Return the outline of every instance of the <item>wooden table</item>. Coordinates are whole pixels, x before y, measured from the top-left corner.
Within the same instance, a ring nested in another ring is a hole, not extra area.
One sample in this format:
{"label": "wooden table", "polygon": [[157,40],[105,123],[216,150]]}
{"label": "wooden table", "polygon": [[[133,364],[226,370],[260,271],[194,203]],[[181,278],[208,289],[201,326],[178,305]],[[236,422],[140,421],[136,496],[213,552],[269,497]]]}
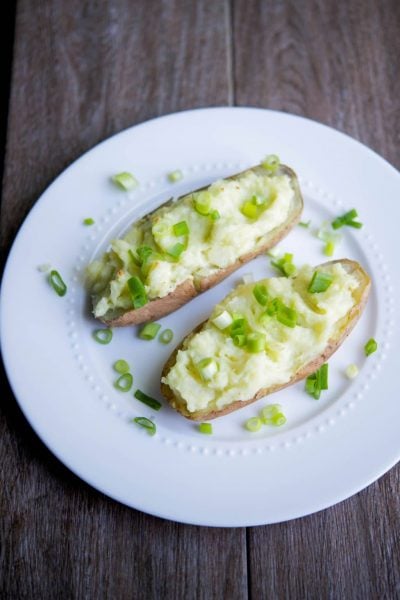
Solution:
{"label": "wooden table", "polygon": [[[310,117],[352,135],[400,168],[400,2],[396,0],[308,0],[163,0],[20,0],[17,6],[5,167],[1,248],[4,257],[22,221],[43,190],[68,164],[101,140],[129,126],[166,113],[202,106],[233,105],[266,107]],[[399,549],[399,466],[394,468],[380,480],[347,501],[313,516],[277,525],[250,528],[220,529],[181,525],[155,518],[117,504],[80,481],[52,456],[26,423],[5,380],[1,421],[1,597],[14,599],[103,598],[183,599],[200,598],[391,599],[400,597]]]}

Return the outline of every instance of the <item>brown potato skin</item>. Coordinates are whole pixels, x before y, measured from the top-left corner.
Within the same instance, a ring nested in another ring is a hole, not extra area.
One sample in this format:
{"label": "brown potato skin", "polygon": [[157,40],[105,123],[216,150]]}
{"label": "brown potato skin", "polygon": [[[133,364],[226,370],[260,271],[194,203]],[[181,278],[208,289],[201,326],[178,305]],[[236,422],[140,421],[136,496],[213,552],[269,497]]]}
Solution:
{"label": "brown potato skin", "polygon": [[[368,275],[357,262],[347,259],[331,261],[318,266],[323,267],[330,264],[339,263],[350,273],[355,274],[361,283],[357,295],[357,302],[349,312],[344,322],[339,329],[337,336],[329,341],[323,353],[308,363],[290,379],[287,383],[260,389],[253,397],[245,401],[239,400],[232,403],[221,410],[201,411],[191,413],[178,403],[173,391],[167,385],[161,382],[161,392],[171,406],[188,419],[196,421],[210,420],[227,414],[254,402],[259,399],[274,392],[289,386],[305,378],[316,371],[340,346],[353,329],[360,317],[367,302],[371,286],[371,281]],[[175,363],[177,354],[185,341],[201,329],[204,323],[202,323],[177,347],[164,366],[161,377],[165,377]]]}
{"label": "brown potato skin", "polygon": [[[274,246],[289,233],[292,228],[299,222],[303,208],[303,200],[295,172],[286,165],[280,165],[278,173],[289,175],[295,191],[295,201],[293,209],[287,221],[280,227],[272,231],[265,244],[254,251],[241,256],[230,266],[220,270],[216,273],[202,279],[197,285],[190,279],[181,284],[165,297],[153,300],[139,309],[133,309],[115,317],[109,318],[101,318],[100,320],[110,327],[116,327],[139,324],[166,316],[182,306],[197,295],[211,288],[249,261],[264,253]],[[260,165],[226,178],[233,180],[252,170],[263,169]]]}

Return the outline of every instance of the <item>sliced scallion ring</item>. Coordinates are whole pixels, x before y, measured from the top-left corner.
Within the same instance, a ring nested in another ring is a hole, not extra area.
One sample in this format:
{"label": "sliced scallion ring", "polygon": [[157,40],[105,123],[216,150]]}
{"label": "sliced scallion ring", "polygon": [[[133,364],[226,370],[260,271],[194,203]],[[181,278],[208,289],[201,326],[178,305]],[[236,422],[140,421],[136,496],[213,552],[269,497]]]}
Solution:
{"label": "sliced scallion ring", "polygon": [[133,377],[130,373],[126,372],[125,371],[114,383],[114,387],[120,391],[124,392],[128,392],[131,388],[133,384]]}
{"label": "sliced scallion ring", "polygon": [[281,412],[281,405],[277,404],[269,404],[271,405],[267,405],[261,409],[260,413],[260,417],[261,421],[265,424],[269,424],[271,421],[272,417]]}
{"label": "sliced scallion ring", "polygon": [[161,329],[161,325],[159,323],[151,322],[152,323],[147,323],[144,325],[139,333],[139,338],[144,340],[148,340],[149,341],[154,339],[157,335],[160,329]]}
{"label": "sliced scallion ring", "polygon": [[128,362],[123,359],[118,359],[113,365],[114,370],[118,373],[120,374],[124,374],[129,372],[130,368]]}
{"label": "sliced scallion ring", "polygon": [[125,191],[128,191],[136,187],[137,187],[138,183],[135,177],[131,173],[127,172],[122,172],[115,175],[111,178],[113,182],[121,189]]}
{"label": "sliced scallion ring", "polygon": [[61,276],[57,270],[51,270],[49,276],[48,275],[48,280],[51,286],[57,294],[61,297],[65,295],[67,291],[67,287]]}
{"label": "sliced scallion ring", "polygon": [[186,221],[181,221],[173,225],[172,229],[175,236],[177,237],[190,234],[189,233],[189,229],[188,225]]}
{"label": "sliced scallion ring", "polygon": [[207,357],[196,363],[196,367],[202,379],[206,381],[212,379],[217,372],[218,368],[216,361],[212,357]]}
{"label": "sliced scallion ring", "polygon": [[158,338],[161,343],[166,344],[170,343],[172,340],[174,335],[172,330],[170,329],[164,329],[160,334]]}
{"label": "sliced scallion ring", "polygon": [[179,181],[183,179],[183,174],[181,170],[178,169],[171,172],[167,174],[168,180],[172,183],[174,183]]}
{"label": "sliced scallion ring", "polygon": [[107,328],[101,328],[103,329],[98,329],[94,331],[93,331],[92,335],[95,340],[99,343],[103,345],[109,344],[112,340],[113,334],[112,330]]}
{"label": "sliced scallion ring", "polygon": [[156,431],[156,426],[154,422],[149,419],[145,417],[136,417],[133,419],[133,423],[134,422],[143,428],[147,430],[148,434],[152,436],[155,435]]}
{"label": "sliced scallion ring", "polygon": [[210,423],[200,423],[198,427],[200,433],[208,435],[211,435],[213,432],[212,424]]}
{"label": "sliced scallion ring", "polygon": [[267,156],[261,161],[261,166],[271,173],[274,173],[278,168],[280,164],[280,160],[278,156],[274,154],[271,154]]}
{"label": "sliced scallion ring", "polygon": [[212,322],[218,329],[223,330],[230,326],[232,324],[233,320],[232,316],[231,315],[228,311],[225,310],[212,320]]}
{"label": "sliced scallion ring", "polygon": [[246,421],[245,426],[246,429],[251,432],[256,432],[260,430],[262,426],[262,422],[260,418],[258,417],[251,417]]}

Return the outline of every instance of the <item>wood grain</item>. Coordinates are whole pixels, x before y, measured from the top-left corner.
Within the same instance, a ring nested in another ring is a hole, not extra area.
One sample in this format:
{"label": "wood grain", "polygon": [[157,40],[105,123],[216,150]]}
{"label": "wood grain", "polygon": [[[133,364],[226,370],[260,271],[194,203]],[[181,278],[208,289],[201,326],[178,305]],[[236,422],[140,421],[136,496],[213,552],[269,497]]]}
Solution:
{"label": "wood grain", "polygon": [[[233,30],[235,101],[240,105],[252,105],[281,110],[309,117],[344,131],[370,146],[396,166],[400,168],[400,80],[397,75],[400,71],[400,4],[395,1],[385,1],[379,4],[373,1],[328,2],[323,0],[313,0],[305,2],[238,0],[233,5]],[[268,527],[250,528],[247,535],[249,562],[249,597],[287,599],[400,598],[399,538],[400,524],[400,469],[398,465],[365,491],[333,508],[303,519]]]}
{"label": "wood grain", "polygon": [[[290,0],[162,0],[22,0],[18,3],[1,222],[1,252],[3,259],[21,222],[42,191],[63,168],[98,141],[130,125],[161,114],[193,107],[235,103],[272,108],[311,117],[355,136],[399,167],[400,117],[400,4],[395,0],[300,1]],[[400,512],[399,500],[400,470],[398,466],[361,493],[329,510],[288,523],[247,529],[208,529],[171,523],[125,508],[88,487],[56,460],[37,438],[23,417],[2,372],[3,398],[0,420],[0,463],[2,487],[0,498],[0,598],[17,599],[79,598],[208,599],[276,598],[295,599],[392,599],[400,597],[399,548]]]}
{"label": "wood grain", "polygon": [[[230,96],[227,29],[228,3],[169,1],[162,2],[21,0],[18,6],[1,228],[2,250],[6,250],[23,218],[41,192],[59,172],[84,151],[111,134],[133,124],[161,114],[192,107],[228,103]],[[245,598],[247,593],[245,529],[222,530],[184,526],[155,518],[121,506],[91,489],[71,474],[46,450],[27,424],[16,405],[10,389],[5,383],[1,421],[0,462],[3,482],[0,507],[0,597],[17,599],[82,598],[152,599],[167,598]]]}

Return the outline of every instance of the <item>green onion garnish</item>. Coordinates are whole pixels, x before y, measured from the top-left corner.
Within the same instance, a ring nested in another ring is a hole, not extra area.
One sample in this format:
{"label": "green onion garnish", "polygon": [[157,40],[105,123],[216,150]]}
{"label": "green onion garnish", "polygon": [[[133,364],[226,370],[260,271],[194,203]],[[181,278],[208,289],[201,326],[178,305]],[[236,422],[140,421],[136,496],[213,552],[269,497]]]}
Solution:
{"label": "green onion garnish", "polygon": [[185,249],[185,245],[179,242],[167,250],[167,254],[176,259],[178,259]]}
{"label": "green onion garnish", "polygon": [[184,235],[188,235],[189,233],[189,229],[188,225],[186,221],[182,221],[173,225],[172,229],[175,236],[178,237]]}
{"label": "green onion garnish", "polygon": [[172,341],[173,337],[173,331],[170,329],[164,329],[160,334],[158,338],[161,343],[166,344],[170,343]]}
{"label": "green onion garnish", "polygon": [[128,362],[123,359],[119,359],[114,363],[113,367],[116,372],[120,374],[124,374],[129,372],[130,368]]}
{"label": "green onion garnish", "polygon": [[248,431],[255,432],[259,431],[261,429],[262,423],[261,419],[257,417],[251,417],[246,421],[245,426],[245,427]]}
{"label": "green onion garnish", "polygon": [[210,423],[200,423],[198,427],[200,433],[209,435],[213,433],[212,424]]}
{"label": "green onion garnish", "polygon": [[197,193],[194,199],[194,207],[197,213],[203,216],[208,216],[210,211],[211,205],[211,196],[209,192],[205,191]]}
{"label": "green onion garnish", "polygon": [[223,330],[225,329],[233,323],[233,319],[231,315],[228,311],[225,310],[212,320],[212,322],[218,329]]}
{"label": "green onion garnish", "polygon": [[254,286],[253,290],[253,294],[255,298],[260,305],[264,306],[267,304],[268,300],[269,299],[267,290],[265,285],[259,283]]}
{"label": "green onion garnish", "polygon": [[212,357],[208,357],[203,359],[196,363],[196,367],[202,379],[206,381],[212,379],[219,369],[216,362]]}
{"label": "green onion garnish", "polygon": [[61,297],[65,295],[67,291],[67,287],[61,276],[58,271],[55,270],[51,270],[49,276],[48,275],[48,280],[51,286],[57,294]]}
{"label": "green onion garnish", "polygon": [[265,345],[266,339],[264,334],[256,332],[252,332],[248,334],[246,342],[246,349],[251,353],[260,353],[265,349]]}
{"label": "green onion garnish", "polygon": [[335,248],[335,245],[333,241],[328,241],[325,246],[324,249],[324,254],[329,257],[333,256]]}
{"label": "green onion garnish", "polygon": [[133,306],[136,309],[140,308],[145,305],[148,301],[146,292],[143,284],[137,276],[132,276],[127,282],[128,287],[131,297]]}
{"label": "green onion garnish", "polygon": [[93,218],[86,218],[83,220],[83,224],[87,226],[90,226],[94,224],[95,222]]}
{"label": "green onion garnish", "polygon": [[365,355],[368,356],[376,351],[378,347],[378,345],[375,339],[374,338],[370,338],[364,347]]}
{"label": "green onion garnish", "polygon": [[266,158],[261,161],[261,166],[271,173],[274,173],[278,168],[280,164],[280,160],[278,156],[274,154],[269,154],[271,155],[266,156]]}
{"label": "green onion garnish", "polygon": [[143,265],[152,254],[153,254],[154,250],[149,246],[144,245],[139,247],[136,250],[137,255],[140,265]]}
{"label": "green onion garnish", "polygon": [[359,369],[356,364],[351,364],[349,365],[348,365],[345,371],[346,375],[349,379],[354,379],[359,373]]}
{"label": "green onion garnish", "polygon": [[259,216],[260,211],[258,206],[250,200],[244,203],[240,209],[243,215],[250,219],[257,219]]}
{"label": "green onion garnish", "polygon": [[306,222],[300,221],[298,224],[298,225],[304,228],[309,228],[311,224],[311,220],[310,220]]}
{"label": "green onion garnish", "polygon": [[289,253],[285,253],[282,258],[274,261],[271,261],[271,265],[281,272],[285,277],[291,277],[297,274],[297,269],[293,262],[293,254]]}
{"label": "green onion garnish", "polygon": [[248,326],[247,321],[245,318],[241,317],[234,319],[231,325],[230,332],[231,337],[233,337],[237,335],[241,335],[246,334],[248,330]]}
{"label": "green onion garnish", "polygon": [[114,382],[114,387],[120,391],[124,392],[128,392],[131,388],[133,383],[133,377],[130,373],[126,372],[122,374],[121,374],[119,378]]}
{"label": "green onion garnish", "polygon": [[158,323],[152,322],[150,323],[146,323],[142,328],[139,334],[139,338],[145,340],[152,340],[156,337],[158,333],[162,326]]}
{"label": "green onion garnish", "polygon": [[141,390],[137,389],[134,394],[134,397],[151,408],[158,411],[162,406],[162,404],[157,400],[149,396],[143,392]]}
{"label": "green onion garnish", "polygon": [[261,409],[260,413],[260,417],[261,421],[265,424],[270,424],[271,422],[272,417],[273,417],[278,414],[281,413],[281,405],[277,404],[269,404],[271,405],[267,405]]}
{"label": "green onion garnish", "polygon": [[231,335],[234,345],[238,347],[242,347],[245,346],[246,342],[246,335],[242,334],[233,334],[235,335]]}
{"label": "green onion garnish", "polygon": [[266,315],[271,316],[275,316],[280,308],[282,304],[282,303],[279,298],[273,298],[268,304],[266,311]]}
{"label": "green onion garnish", "polygon": [[145,417],[137,417],[132,420],[140,426],[147,430],[148,434],[152,436],[156,433],[156,426],[154,422],[149,419]]}
{"label": "green onion garnish", "polygon": [[356,228],[362,228],[362,223],[353,220],[358,217],[358,212],[354,209],[353,209],[343,215],[336,218],[331,224],[333,229],[337,229],[343,226],[350,226]]}
{"label": "green onion garnish", "polygon": [[122,172],[111,177],[112,180],[117,186],[125,191],[128,191],[136,187],[138,183],[135,177],[131,173],[127,172]]}
{"label": "green onion garnish", "polygon": [[181,170],[175,170],[167,174],[168,180],[172,183],[174,183],[179,181],[182,180],[183,176],[183,174]]}
{"label": "green onion garnish", "polygon": [[281,426],[285,424],[287,420],[284,414],[280,412],[276,414],[271,418],[271,424],[275,426]]}
{"label": "green onion garnish", "polygon": [[220,214],[218,210],[213,210],[209,213],[209,217],[214,221],[218,220],[220,218]]}
{"label": "green onion garnish", "polygon": [[305,391],[316,399],[319,400],[320,396],[322,390],[328,390],[328,365],[329,364],[325,363],[314,373],[307,377],[305,384]]}
{"label": "green onion garnish", "polygon": [[315,271],[308,287],[308,293],[318,293],[325,292],[330,286],[333,280],[333,276],[331,274],[320,271]]}
{"label": "green onion garnish", "polygon": [[298,317],[297,312],[293,309],[284,305],[281,303],[278,308],[276,315],[276,318],[279,322],[288,327],[293,328],[297,325],[297,321]]}
{"label": "green onion garnish", "polygon": [[105,345],[111,342],[113,335],[112,329],[104,328],[102,329],[98,329],[94,331],[93,331],[92,335],[95,340],[99,343]]}

